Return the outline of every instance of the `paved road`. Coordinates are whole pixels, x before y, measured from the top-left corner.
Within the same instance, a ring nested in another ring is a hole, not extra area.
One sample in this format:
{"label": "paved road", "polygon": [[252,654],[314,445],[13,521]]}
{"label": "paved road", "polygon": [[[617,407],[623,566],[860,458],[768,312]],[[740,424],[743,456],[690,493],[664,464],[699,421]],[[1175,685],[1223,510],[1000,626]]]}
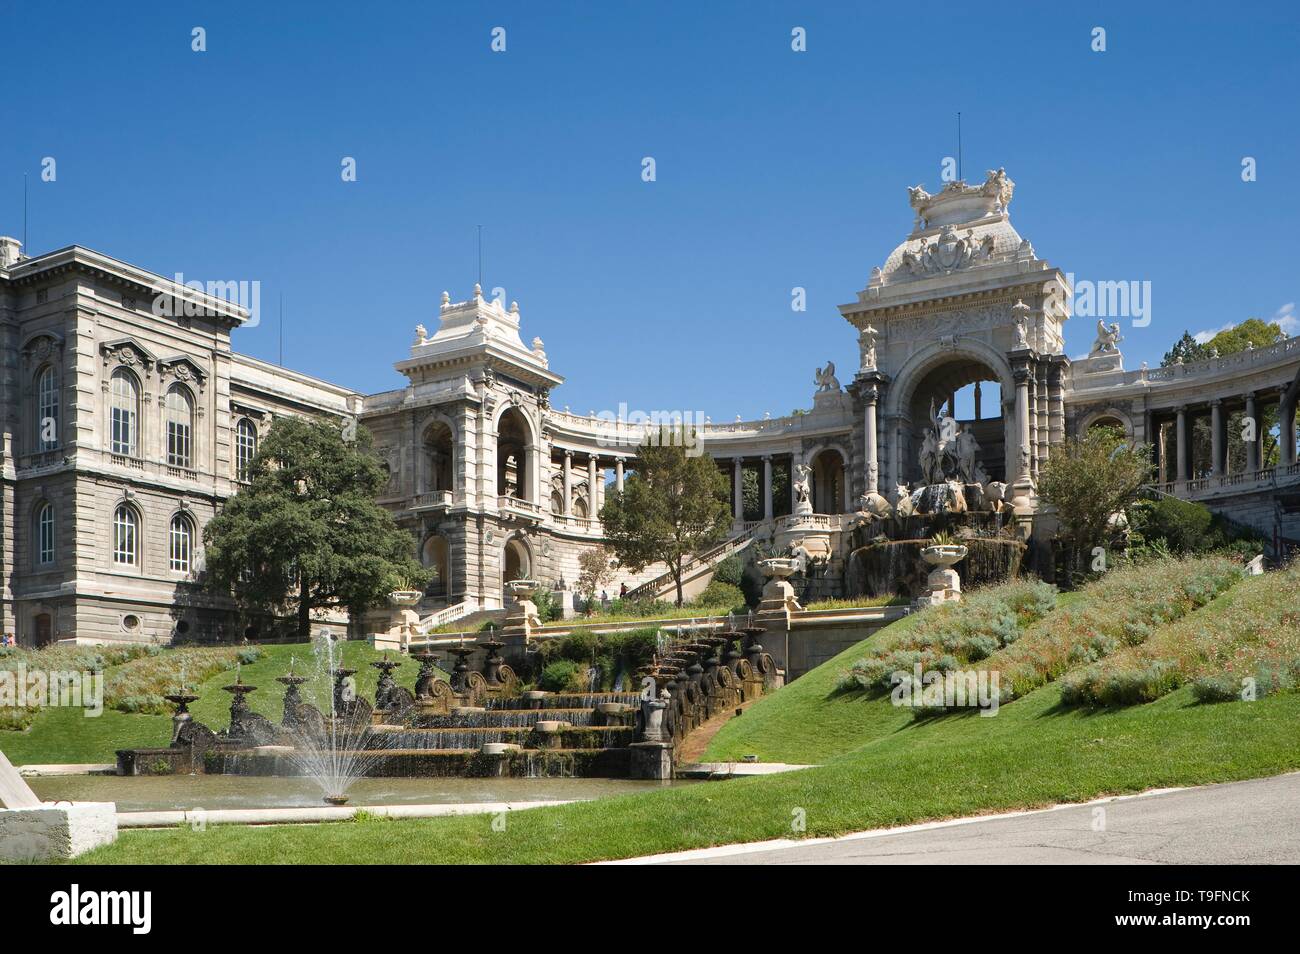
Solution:
{"label": "paved road", "polygon": [[[868,837],[858,835],[812,844],[724,856],[687,858],[673,863],[722,864],[1073,864],[1300,863],[1300,777],[1299,773],[1264,779],[1202,787],[913,831]],[[1104,830],[1094,830],[1095,810],[1104,807]]]}

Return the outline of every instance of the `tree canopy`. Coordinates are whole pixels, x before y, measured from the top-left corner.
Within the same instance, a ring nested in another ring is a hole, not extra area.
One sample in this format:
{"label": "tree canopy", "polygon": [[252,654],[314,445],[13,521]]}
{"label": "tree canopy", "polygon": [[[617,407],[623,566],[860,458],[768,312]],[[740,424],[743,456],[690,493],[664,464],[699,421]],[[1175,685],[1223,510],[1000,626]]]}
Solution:
{"label": "tree canopy", "polygon": [[1233,326],[1223,329],[1205,342],[1199,342],[1189,331],[1185,331],[1180,339],[1162,359],[1161,366],[1169,366],[1178,362],[1185,363],[1242,352],[1251,347],[1258,348],[1274,344],[1288,337],[1277,322],[1267,322],[1253,316]]}
{"label": "tree canopy", "polygon": [[676,605],[683,605],[683,565],[689,557],[725,539],[732,520],[728,500],[728,482],[709,455],[688,456],[682,445],[663,438],[645,442],[639,449],[635,471],[627,478],[622,493],[613,493],[599,512],[608,542],[620,563],[635,573],[656,562],[665,562],[676,584]]}
{"label": "tree canopy", "polygon": [[276,420],[262,441],[248,472],[248,483],[205,528],[206,568],[211,587],[232,595],[239,606],[250,613],[295,612],[297,638],[309,639],[312,611],[323,609],[346,609],[356,614],[380,602],[392,590],[423,586],[431,574],[414,559],[415,540],[396,525],[390,513],[375,502],[388,477],[371,451],[370,434],[358,425],[354,440],[345,440],[343,427],[335,422],[287,417]]}
{"label": "tree canopy", "polygon": [[1055,449],[1041,471],[1038,490],[1042,498],[1055,507],[1062,526],[1063,542],[1068,546],[1072,574],[1090,565],[1094,550],[1109,543],[1112,516],[1122,512],[1137,499],[1143,486],[1150,480],[1152,468],[1148,446],[1128,444],[1123,431],[1113,428],[1091,428],[1084,436],[1071,438],[1059,450]]}

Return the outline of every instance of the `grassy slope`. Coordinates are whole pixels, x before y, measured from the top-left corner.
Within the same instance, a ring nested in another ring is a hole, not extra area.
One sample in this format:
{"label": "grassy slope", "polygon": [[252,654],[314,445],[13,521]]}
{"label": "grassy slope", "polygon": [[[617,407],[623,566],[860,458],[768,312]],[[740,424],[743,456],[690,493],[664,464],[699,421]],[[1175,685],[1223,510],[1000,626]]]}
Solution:
{"label": "grassy slope", "polygon": [[[0,731],[0,747],[14,764],[77,763],[105,763],[115,761],[115,750],[122,748],[166,746],[171,738],[171,716],[128,714],[106,708],[98,718],[87,718],[81,709],[51,708],[39,714],[30,728],[22,732]],[[308,676],[314,667],[311,648],[305,644],[264,646],[262,658],[241,668],[242,680],[259,688],[248,696],[251,708],[278,723],[282,713],[284,689],[273,677],[287,673],[291,658],[297,659],[295,671]],[[198,690],[201,699],[190,707],[197,719],[217,731],[228,726],[230,695],[220,689],[234,681],[234,667],[202,683]],[[379,673],[365,664],[381,657],[365,642],[344,643],[344,662],[357,670],[359,693],[371,699]],[[400,684],[411,687],[419,668],[408,659],[395,676]],[[306,699],[321,698],[303,692]]]}
{"label": "grassy slope", "polygon": [[[862,693],[835,694],[836,683],[849,668],[871,650],[890,645],[923,618],[916,613],[886,627],[773,694],[752,704],[741,718],[730,720],[711,741],[701,761],[737,761],[747,754],[759,754],[761,761],[805,764],[822,762],[912,723],[911,711],[892,706],[887,696],[870,697]],[[1058,598],[1057,611],[1078,600],[1079,593],[1066,593]]]}
{"label": "grassy slope", "polygon": [[996,718],[962,715],[913,724],[879,737],[821,767],[778,776],[703,784],[511,815],[504,832],[493,832],[489,816],[308,826],[230,827],[124,832],[116,844],[84,856],[87,863],[357,863],[514,863],[575,862],[791,835],[792,812],[803,809],[809,837],[1152,788],[1242,779],[1300,769],[1300,749],[1293,729],[1300,717],[1300,693],[1272,696],[1253,703],[1193,704],[1187,688],[1146,706],[1094,714],[1060,709],[1058,687],[1049,685],[1002,709]]}

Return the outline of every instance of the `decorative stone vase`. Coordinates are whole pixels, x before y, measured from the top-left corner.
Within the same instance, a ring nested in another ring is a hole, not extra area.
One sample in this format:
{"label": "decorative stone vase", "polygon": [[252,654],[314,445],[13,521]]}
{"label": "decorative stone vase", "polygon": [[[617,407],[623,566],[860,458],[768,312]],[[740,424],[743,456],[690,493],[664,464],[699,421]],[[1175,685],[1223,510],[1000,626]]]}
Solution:
{"label": "decorative stone vase", "polygon": [[942,544],[925,547],[920,552],[923,559],[934,568],[927,577],[928,594],[920,598],[919,602],[932,604],[960,600],[961,596],[960,577],[952,567],[966,557],[968,550],[967,546],[954,544]]}

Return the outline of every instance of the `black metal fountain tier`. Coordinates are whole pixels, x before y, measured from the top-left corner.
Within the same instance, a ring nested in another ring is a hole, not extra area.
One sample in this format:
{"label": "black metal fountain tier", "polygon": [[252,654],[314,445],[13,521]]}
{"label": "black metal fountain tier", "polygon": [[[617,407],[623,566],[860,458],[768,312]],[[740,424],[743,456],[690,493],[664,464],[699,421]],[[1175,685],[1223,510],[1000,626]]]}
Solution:
{"label": "black metal fountain tier", "polygon": [[489,635],[478,640],[476,645],[486,651],[484,675],[490,685],[498,685],[502,683],[501,669],[505,661],[499,651],[506,645],[505,641],[497,637],[489,630]]}
{"label": "black metal fountain tier", "polygon": [[189,716],[188,704],[198,700],[199,696],[181,690],[176,693],[164,695],[164,699],[176,706],[174,716]]}
{"label": "black metal fountain tier", "polygon": [[470,669],[467,658],[477,651],[478,647],[471,645],[467,646],[462,644],[457,646],[449,647],[448,651],[458,658],[451,672],[451,684],[454,691],[458,693],[467,692]]}
{"label": "black metal fountain tier", "polygon": [[375,709],[388,709],[392,705],[395,691],[398,687],[392,676],[392,671],[402,665],[401,661],[390,660],[386,652],[381,660],[369,663],[370,666],[379,670],[381,674],[378,680],[375,692]]}
{"label": "black metal fountain tier", "polygon": [[419,662],[420,668],[415,684],[415,694],[417,698],[422,699],[431,696],[432,684],[438,679],[436,669],[440,656],[427,648],[421,651],[411,653],[411,658]]}

